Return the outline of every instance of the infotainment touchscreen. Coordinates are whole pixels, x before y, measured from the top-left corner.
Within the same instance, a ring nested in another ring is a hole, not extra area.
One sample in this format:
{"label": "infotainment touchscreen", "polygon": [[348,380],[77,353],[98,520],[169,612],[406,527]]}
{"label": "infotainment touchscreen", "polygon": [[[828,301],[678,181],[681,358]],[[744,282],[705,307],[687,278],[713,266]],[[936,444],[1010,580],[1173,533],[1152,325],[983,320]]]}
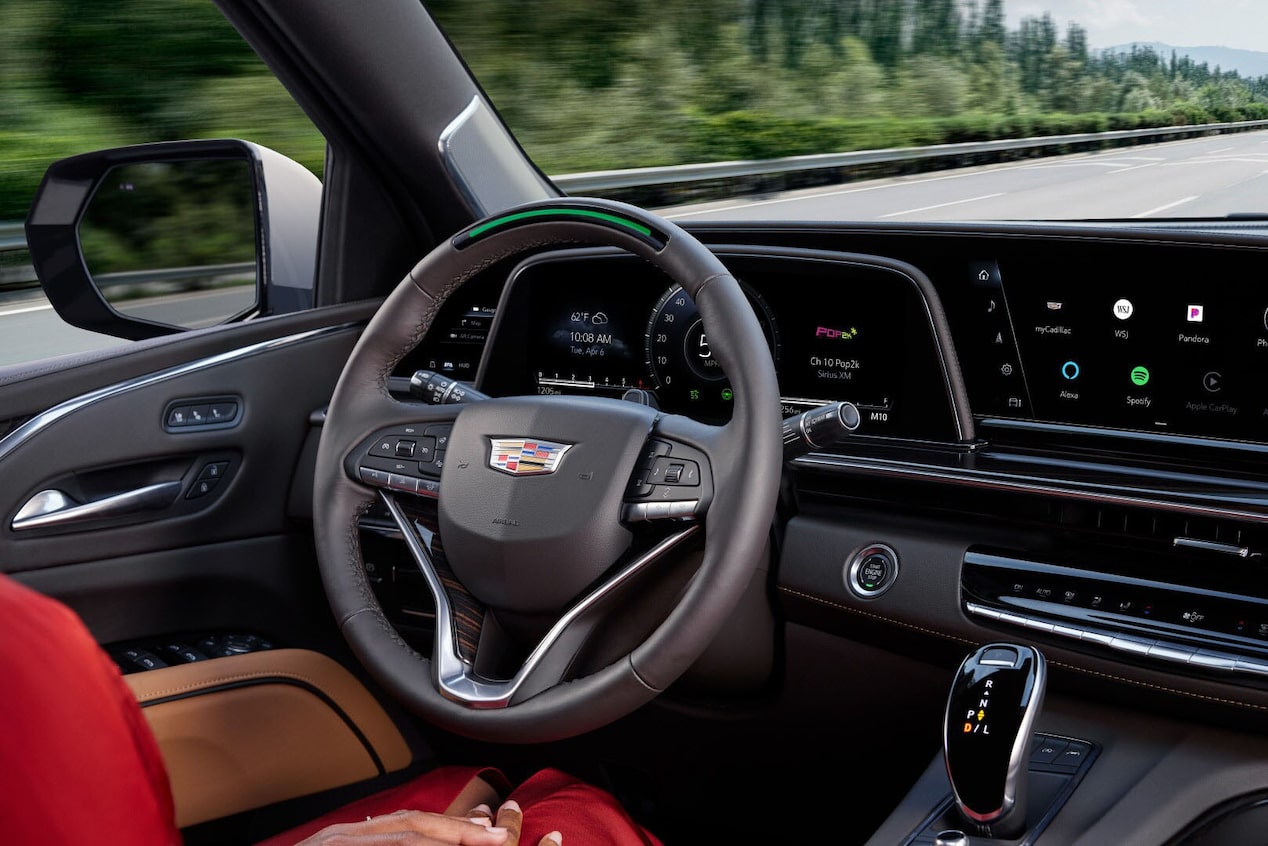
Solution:
{"label": "infotainment touchscreen", "polygon": [[1000,268],[1025,383],[1035,420],[1172,434],[1268,441],[1268,290],[1252,280],[1213,276],[1203,266],[1179,261],[1162,271],[1136,272],[1130,266],[1069,268],[1059,276]]}

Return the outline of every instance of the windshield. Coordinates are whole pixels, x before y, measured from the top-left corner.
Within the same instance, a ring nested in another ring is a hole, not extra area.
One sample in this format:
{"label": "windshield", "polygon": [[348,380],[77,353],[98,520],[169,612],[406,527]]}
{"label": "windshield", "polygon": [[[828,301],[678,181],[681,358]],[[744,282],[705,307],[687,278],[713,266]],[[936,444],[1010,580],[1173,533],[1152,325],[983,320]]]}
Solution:
{"label": "windshield", "polygon": [[982,220],[1219,218],[1268,214],[1268,5],[1259,0],[845,0],[733,0],[503,3],[462,1],[429,4],[530,156],[567,192],[630,200],[684,219]]}

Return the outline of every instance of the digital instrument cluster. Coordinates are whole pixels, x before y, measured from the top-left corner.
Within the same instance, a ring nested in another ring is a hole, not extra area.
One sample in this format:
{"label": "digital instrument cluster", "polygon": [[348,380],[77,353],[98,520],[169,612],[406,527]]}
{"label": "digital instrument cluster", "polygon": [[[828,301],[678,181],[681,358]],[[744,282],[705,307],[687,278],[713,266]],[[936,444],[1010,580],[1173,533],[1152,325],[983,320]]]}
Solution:
{"label": "digital instrument cluster", "polygon": [[[716,359],[696,304],[681,287],[640,259],[611,254],[539,258],[523,264],[506,285],[483,371],[483,389],[494,394],[575,394],[620,397],[633,388],[650,392],[661,409],[715,423],[728,420],[735,391]],[[775,255],[723,255],[723,259],[744,288],[776,365],[784,417],[839,399],[855,403],[863,417],[858,434],[946,441],[957,440],[947,389],[924,301],[912,279],[886,268]]]}

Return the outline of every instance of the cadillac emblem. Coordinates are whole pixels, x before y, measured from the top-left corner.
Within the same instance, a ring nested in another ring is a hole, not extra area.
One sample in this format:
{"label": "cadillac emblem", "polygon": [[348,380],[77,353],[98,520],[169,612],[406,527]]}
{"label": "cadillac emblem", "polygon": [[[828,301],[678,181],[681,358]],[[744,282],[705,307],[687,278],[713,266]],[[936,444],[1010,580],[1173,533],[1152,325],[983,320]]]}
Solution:
{"label": "cadillac emblem", "polygon": [[549,474],[555,472],[562,460],[565,453],[572,446],[545,441],[519,438],[521,439],[491,439],[491,450],[489,460],[489,467],[516,476]]}

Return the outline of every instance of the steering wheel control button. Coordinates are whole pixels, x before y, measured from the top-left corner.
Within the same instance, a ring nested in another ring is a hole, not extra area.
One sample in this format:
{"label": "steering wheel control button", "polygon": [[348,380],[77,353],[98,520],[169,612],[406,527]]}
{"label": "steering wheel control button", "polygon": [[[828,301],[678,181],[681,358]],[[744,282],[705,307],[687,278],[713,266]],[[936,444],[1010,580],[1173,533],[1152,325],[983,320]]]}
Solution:
{"label": "steering wheel control button", "polygon": [[390,474],[384,471],[369,467],[363,466],[359,468],[359,473],[362,481],[368,484],[378,487],[388,487]]}
{"label": "steering wheel control button", "polygon": [[647,503],[624,503],[622,511],[622,517],[625,522],[641,522],[647,520]]}
{"label": "steering wheel control button", "polygon": [[658,458],[648,470],[646,477],[646,483],[653,485],[667,484],[666,478],[671,468],[671,461],[667,458]]}
{"label": "steering wheel control button", "polygon": [[452,424],[435,424],[427,426],[406,424],[384,432],[380,432],[363,444],[360,460],[356,464],[356,478],[367,485],[435,498],[439,495],[439,479],[444,465],[445,451],[441,445],[448,445]]}
{"label": "steering wheel control button", "polygon": [[452,428],[452,424],[442,424],[438,425],[429,425],[423,430],[426,437],[435,439],[435,450],[442,451],[447,448],[450,435]]}
{"label": "steering wheel control button", "polygon": [[671,507],[672,503],[667,501],[654,501],[643,504],[646,512],[646,518],[649,520],[663,519],[671,516]]}
{"label": "steering wheel control button", "polygon": [[626,491],[626,498],[643,498],[648,496],[653,492],[654,487],[646,482],[646,471],[637,470],[631,479]]}
{"label": "steering wheel control button", "polygon": [[625,522],[638,522],[673,519],[678,520],[689,519],[695,517],[699,508],[699,500],[679,500],[625,503],[622,510],[622,517]]}
{"label": "steering wheel control button", "polygon": [[685,501],[675,501],[670,503],[669,517],[674,518],[682,518],[694,516],[698,507],[698,500],[687,500]]}
{"label": "steering wheel control button", "polygon": [[388,485],[391,489],[413,494],[418,492],[418,479],[405,475],[393,473],[389,474]]}
{"label": "steering wheel control button", "polygon": [[890,589],[896,580],[898,573],[899,565],[897,553],[889,546],[882,544],[871,544],[856,551],[848,561],[845,570],[845,582],[848,589],[857,596],[866,599],[872,599],[880,596]]}

